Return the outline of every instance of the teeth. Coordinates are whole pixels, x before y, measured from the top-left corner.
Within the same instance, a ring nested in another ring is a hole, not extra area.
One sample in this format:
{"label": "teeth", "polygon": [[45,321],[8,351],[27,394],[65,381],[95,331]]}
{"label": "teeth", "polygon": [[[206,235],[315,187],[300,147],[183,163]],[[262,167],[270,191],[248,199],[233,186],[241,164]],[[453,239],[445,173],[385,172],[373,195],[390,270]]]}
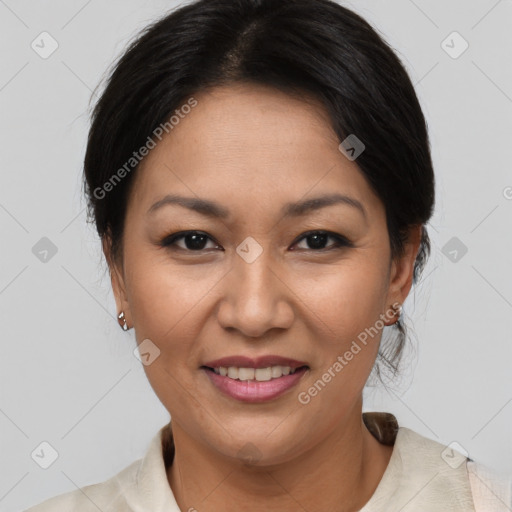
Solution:
{"label": "teeth", "polygon": [[280,378],[278,377],[282,376],[282,368],[279,366],[274,366],[270,368],[271,370],[271,377],[274,378]]}
{"label": "teeth", "polygon": [[263,381],[268,381],[272,379],[279,378],[285,375],[293,374],[296,370],[288,366],[284,366],[276,365],[276,366],[254,369],[256,368],[236,367],[222,367],[214,368],[215,373],[219,374],[222,376],[227,376],[232,379],[244,381],[250,380]]}
{"label": "teeth", "polygon": [[238,371],[238,379],[241,380],[253,380],[255,377],[255,369],[251,368],[239,368]]}
{"label": "teeth", "polygon": [[[255,370],[255,380],[260,381],[268,381],[272,379],[272,367],[267,367],[269,368],[260,368]],[[280,374],[280,369],[279,372]]]}

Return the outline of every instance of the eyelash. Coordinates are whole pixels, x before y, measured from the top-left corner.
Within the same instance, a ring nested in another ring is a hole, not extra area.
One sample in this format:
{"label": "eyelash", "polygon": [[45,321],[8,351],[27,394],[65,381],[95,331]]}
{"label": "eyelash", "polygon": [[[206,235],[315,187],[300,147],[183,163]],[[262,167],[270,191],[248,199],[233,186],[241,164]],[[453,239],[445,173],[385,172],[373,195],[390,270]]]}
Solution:
{"label": "eyelash", "polygon": [[[294,245],[311,236],[316,235],[326,235],[330,238],[334,239],[335,243],[325,248],[319,249],[299,249],[316,252],[325,252],[346,247],[353,247],[353,244],[344,236],[329,231],[317,230],[305,232],[292,244]],[[195,234],[204,235],[212,241],[216,243],[216,241],[204,232],[191,230],[192,231],[183,231],[168,235],[162,239],[159,245],[164,248],[170,249],[171,250],[177,248],[172,246],[179,240],[184,238],[190,234]],[[186,249],[179,247],[176,249],[183,251],[193,253],[202,253],[205,249],[196,250]]]}

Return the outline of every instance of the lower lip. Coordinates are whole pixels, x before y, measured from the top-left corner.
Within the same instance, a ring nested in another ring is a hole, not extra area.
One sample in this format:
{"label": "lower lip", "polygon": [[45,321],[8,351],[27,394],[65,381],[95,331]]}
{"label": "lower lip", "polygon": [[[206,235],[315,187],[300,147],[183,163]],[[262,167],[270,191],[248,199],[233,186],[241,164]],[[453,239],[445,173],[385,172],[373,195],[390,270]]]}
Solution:
{"label": "lower lip", "polygon": [[202,368],[216,388],[225,394],[235,399],[246,402],[265,402],[276,398],[295,386],[308,369],[307,367],[302,367],[291,374],[266,381],[257,381],[253,380],[245,381],[236,380],[216,373],[213,371]]}

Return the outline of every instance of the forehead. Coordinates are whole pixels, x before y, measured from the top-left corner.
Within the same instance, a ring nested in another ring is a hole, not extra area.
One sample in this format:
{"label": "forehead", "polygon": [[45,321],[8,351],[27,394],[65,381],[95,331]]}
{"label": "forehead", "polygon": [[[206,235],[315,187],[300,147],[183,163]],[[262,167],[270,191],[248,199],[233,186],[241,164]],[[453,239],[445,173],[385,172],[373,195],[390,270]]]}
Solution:
{"label": "forehead", "polygon": [[145,158],[137,173],[134,193],[140,204],[156,200],[163,194],[177,191],[234,204],[247,205],[247,201],[258,201],[258,206],[302,198],[310,192],[314,195],[331,192],[349,194],[363,202],[378,201],[355,162],[348,160],[338,149],[339,141],[333,130],[327,113],[321,104],[310,97],[300,99],[268,87],[255,85],[236,85],[217,88],[194,95],[197,105],[187,114],[182,116],[179,122]]}

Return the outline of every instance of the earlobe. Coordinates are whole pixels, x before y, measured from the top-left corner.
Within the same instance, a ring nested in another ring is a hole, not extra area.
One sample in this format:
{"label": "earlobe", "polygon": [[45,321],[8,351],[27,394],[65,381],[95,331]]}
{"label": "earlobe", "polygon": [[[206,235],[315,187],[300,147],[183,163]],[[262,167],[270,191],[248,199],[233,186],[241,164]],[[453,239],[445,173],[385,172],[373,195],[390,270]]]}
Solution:
{"label": "earlobe", "polygon": [[[402,310],[402,304],[397,302],[395,302],[389,307],[392,311],[391,319],[395,320],[393,322],[385,323],[386,326],[396,325],[398,326],[401,320]],[[385,318],[389,318],[388,311],[387,313],[386,311]]]}
{"label": "earlobe", "polygon": [[404,246],[403,254],[392,262],[388,296],[388,304],[392,304],[397,303],[402,304],[408,295],[412,286],[414,272],[414,268],[422,236],[422,225],[418,225],[410,228],[408,239]]}

